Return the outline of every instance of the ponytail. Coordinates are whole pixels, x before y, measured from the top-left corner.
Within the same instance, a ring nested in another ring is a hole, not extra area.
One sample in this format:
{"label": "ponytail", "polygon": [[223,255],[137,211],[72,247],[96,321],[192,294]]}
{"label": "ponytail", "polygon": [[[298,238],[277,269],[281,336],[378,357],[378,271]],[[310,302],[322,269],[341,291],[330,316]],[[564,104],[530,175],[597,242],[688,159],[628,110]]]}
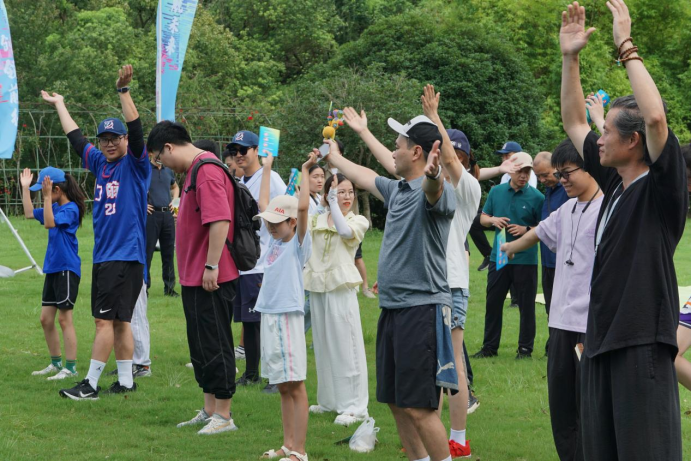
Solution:
{"label": "ponytail", "polygon": [[81,226],[86,209],[84,194],[73,176],[65,172],[65,182],[57,183],[53,186],[60,188],[69,200],[77,205],[79,212],[79,225]]}

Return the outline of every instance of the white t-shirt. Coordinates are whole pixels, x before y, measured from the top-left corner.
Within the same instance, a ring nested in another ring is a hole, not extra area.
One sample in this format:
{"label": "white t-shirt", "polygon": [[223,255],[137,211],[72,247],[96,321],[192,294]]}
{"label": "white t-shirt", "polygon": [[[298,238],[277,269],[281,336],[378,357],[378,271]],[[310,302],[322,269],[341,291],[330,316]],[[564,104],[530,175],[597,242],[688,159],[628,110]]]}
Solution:
{"label": "white t-shirt", "polygon": [[[256,266],[252,270],[248,271],[240,272],[241,275],[260,273],[264,273],[264,267],[263,262],[268,249],[271,237],[265,225],[263,220],[261,220],[261,227],[259,232],[260,238],[261,254]],[[241,182],[247,187],[256,201],[259,201],[259,198],[263,173],[264,169],[260,168],[256,173],[245,182],[246,178],[244,176]],[[286,186],[278,173],[272,170],[270,185],[270,200],[277,196],[286,194]]]}
{"label": "white t-shirt", "polygon": [[476,217],[481,195],[481,189],[478,181],[469,173],[464,171],[457,186],[454,190],[454,195],[456,202],[456,209],[450,229],[446,256],[447,266],[447,277],[450,288],[469,288],[469,262],[464,243],[473,221]]}
{"label": "white t-shirt", "polygon": [[[535,188],[537,188],[537,178],[534,173],[531,169],[529,181],[529,185]],[[501,183],[499,184],[503,184],[509,182],[511,178],[509,174],[505,173],[502,177],[501,179]]]}
{"label": "white t-shirt", "polygon": [[316,195],[315,197],[310,196],[309,207],[309,216],[312,216],[314,214],[320,214],[324,212],[324,208],[321,204],[321,195],[317,194]]}
{"label": "white t-shirt", "polygon": [[306,233],[301,246],[297,234],[288,242],[271,238],[264,264],[264,280],[259,292],[255,307],[256,312],[272,314],[280,314],[292,312],[304,313],[305,296],[303,278],[303,268],[311,254],[312,246],[310,232]]}

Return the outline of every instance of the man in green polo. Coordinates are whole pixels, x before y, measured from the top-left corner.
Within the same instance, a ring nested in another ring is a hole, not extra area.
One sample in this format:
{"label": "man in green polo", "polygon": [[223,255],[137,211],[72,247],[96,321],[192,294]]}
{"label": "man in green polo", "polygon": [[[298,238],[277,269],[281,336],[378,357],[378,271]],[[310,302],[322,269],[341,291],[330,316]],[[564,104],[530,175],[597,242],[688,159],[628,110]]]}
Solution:
{"label": "man in green polo", "polygon": [[535,300],[537,288],[537,246],[516,254],[514,258],[505,266],[498,270],[495,265],[499,248],[497,236],[502,228],[506,230],[507,243],[519,238],[540,222],[544,198],[543,194],[528,183],[532,169],[532,157],[523,151],[514,154],[510,159],[520,167],[517,172],[510,174],[510,181],[495,187],[490,191],[481,216],[481,224],[487,227],[492,226],[496,228],[495,237],[487,279],[485,328],[483,346],[473,357],[478,358],[497,356],[501,337],[503,305],[511,284],[515,287],[520,313],[520,331],[516,359],[530,358],[533,350],[535,334]]}

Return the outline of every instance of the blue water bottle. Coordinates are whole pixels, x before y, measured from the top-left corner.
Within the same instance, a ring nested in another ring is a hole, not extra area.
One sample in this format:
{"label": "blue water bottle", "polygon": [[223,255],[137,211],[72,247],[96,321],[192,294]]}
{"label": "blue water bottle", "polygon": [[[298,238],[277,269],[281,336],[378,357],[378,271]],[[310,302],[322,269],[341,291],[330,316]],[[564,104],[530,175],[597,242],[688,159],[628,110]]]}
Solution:
{"label": "blue water bottle", "polygon": [[[610,97],[609,96],[604,90],[600,89],[596,94],[601,96],[603,102],[603,106],[604,108],[608,105],[610,101]],[[587,121],[590,125],[592,122],[588,109],[586,109],[586,110]]]}

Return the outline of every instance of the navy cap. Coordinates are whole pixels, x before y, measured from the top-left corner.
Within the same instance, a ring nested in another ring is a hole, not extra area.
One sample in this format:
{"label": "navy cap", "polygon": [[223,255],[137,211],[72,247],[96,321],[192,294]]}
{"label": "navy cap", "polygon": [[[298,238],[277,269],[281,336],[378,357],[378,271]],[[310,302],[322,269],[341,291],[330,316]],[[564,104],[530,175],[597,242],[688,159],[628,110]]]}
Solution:
{"label": "navy cap", "polygon": [[116,118],[107,118],[99,124],[97,133],[97,137],[107,133],[112,133],[118,135],[126,135],[127,133],[125,126],[120,119]]}
{"label": "navy cap", "polygon": [[37,181],[34,185],[29,188],[32,191],[38,191],[42,189],[42,185],[45,177],[49,177],[54,183],[58,183],[65,182],[65,173],[61,170],[57,168],[49,166],[40,171],[39,176]]}
{"label": "navy cap", "polygon": [[512,141],[508,141],[503,145],[502,149],[496,151],[496,154],[504,155],[505,154],[511,153],[522,152],[523,151],[519,143]]}
{"label": "navy cap", "polygon": [[228,146],[235,144],[246,147],[250,147],[259,146],[259,139],[258,135],[250,131],[245,130],[237,132],[231,141]]}
{"label": "navy cap", "polygon": [[468,155],[470,155],[470,144],[467,137],[462,131],[454,129],[446,129],[447,133],[450,139],[452,145],[454,149],[458,149],[463,151]]}

